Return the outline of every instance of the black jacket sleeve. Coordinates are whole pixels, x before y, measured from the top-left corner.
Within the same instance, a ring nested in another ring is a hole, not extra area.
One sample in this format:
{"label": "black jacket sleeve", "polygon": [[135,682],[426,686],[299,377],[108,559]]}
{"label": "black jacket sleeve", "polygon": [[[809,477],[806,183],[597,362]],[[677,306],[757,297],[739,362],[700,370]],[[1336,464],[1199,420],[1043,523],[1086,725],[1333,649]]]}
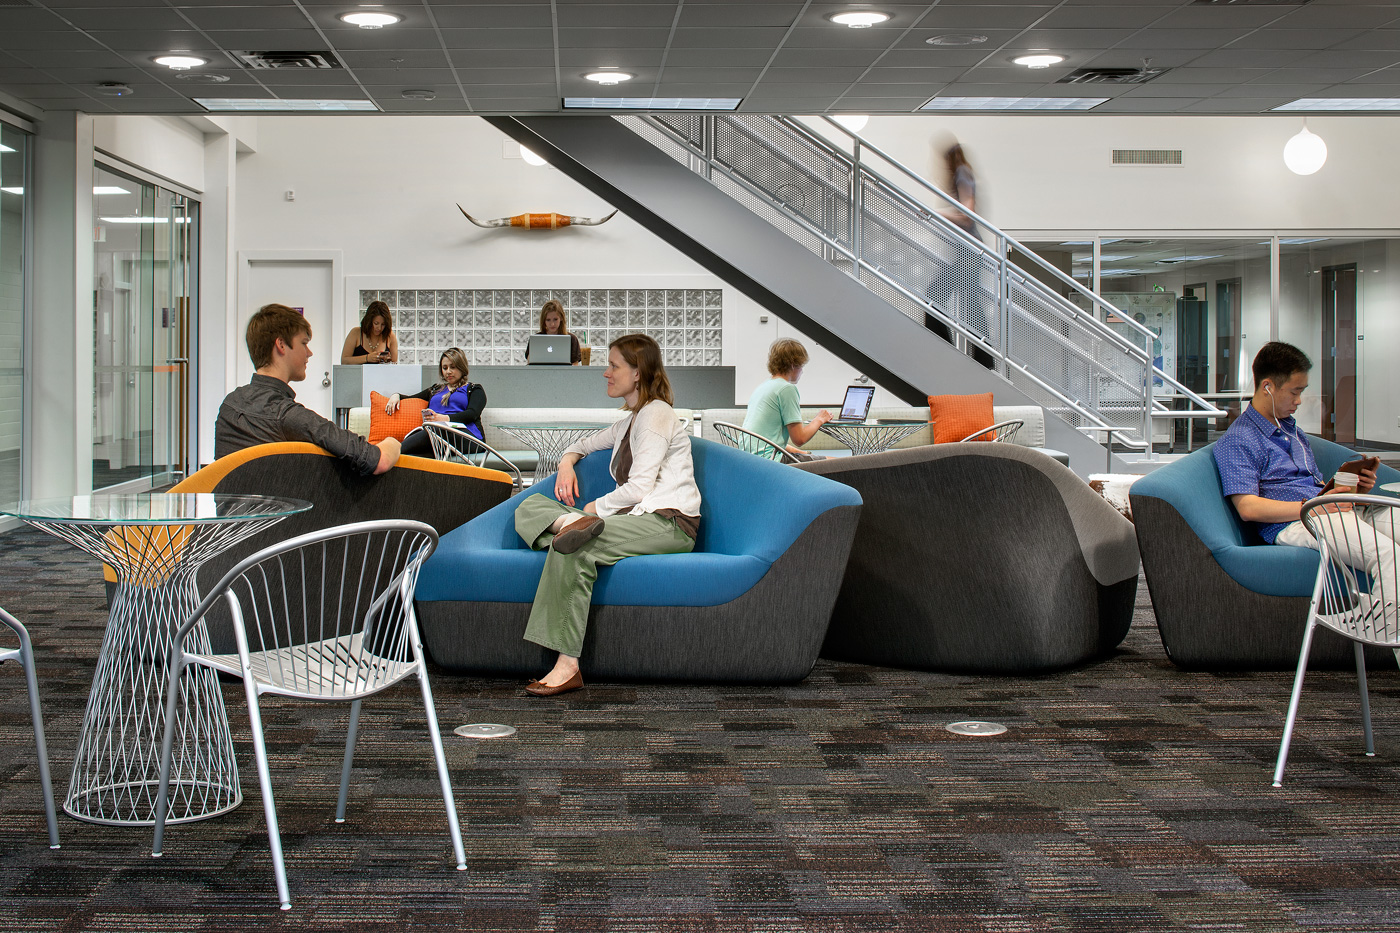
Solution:
{"label": "black jacket sleeve", "polygon": [[477,422],[487,403],[487,397],[483,388],[479,385],[474,385],[469,395],[469,403],[466,410],[449,414],[450,422],[463,424]]}

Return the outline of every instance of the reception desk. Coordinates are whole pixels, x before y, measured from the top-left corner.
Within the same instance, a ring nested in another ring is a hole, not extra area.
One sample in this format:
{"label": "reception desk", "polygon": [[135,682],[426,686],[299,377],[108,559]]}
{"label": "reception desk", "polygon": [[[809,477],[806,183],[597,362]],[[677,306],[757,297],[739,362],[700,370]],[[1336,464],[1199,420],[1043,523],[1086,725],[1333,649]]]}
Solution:
{"label": "reception desk", "polygon": [[[490,407],[531,408],[539,407],[616,408],[619,402],[607,396],[602,366],[582,366],[472,365],[469,378],[484,387]],[[386,394],[417,391],[439,380],[436,365],[419,366],[378,364],[374,365],[337,365],[332,367],[332,394],[337,423],[346,426],[350,408],[367,405],[369,390]],[[736,404],[733,366],[667,366],[667,373],[673,388],[677,408],[732,408]],[[414,388],[412,370],[421,372]]]}

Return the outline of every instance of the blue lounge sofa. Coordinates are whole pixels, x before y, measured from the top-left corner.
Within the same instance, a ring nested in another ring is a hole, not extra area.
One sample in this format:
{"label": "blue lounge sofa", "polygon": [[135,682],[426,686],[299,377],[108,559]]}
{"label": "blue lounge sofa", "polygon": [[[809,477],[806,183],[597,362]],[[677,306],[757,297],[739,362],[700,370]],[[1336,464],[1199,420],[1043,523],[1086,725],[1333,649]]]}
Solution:
{"label": "blue lounge sofa", "polygon": [[[599,571],[581,662],[586,678],[771,683],[800,681],[811,671],[825,636],[861,511],[861,496],[851,487],[696,437],[691,441],[697,482],[703,498],[701,532],[691,554],[632,557]],[[515,532],[513,517],[518,498],[509,499],[446,535],[421,572],[417,590],[418,617],[425,646],[436,663],[453,671],[537,676],[553,664],[552,653],[521,638],[547,554],[527,548]],[[616,487],[608,472],[609,450],[585,457],[576,468],[586,502]],[[552,477],[535,485],[541,493],[553,495]]]}
{"label": "blue lounge sofa", "polygon": [[[1164,649],[1178,667],[1200,669],[1294,670],[1319,566],[1319,554],[1311,549],[1263,543],[1253,524],[1241,521],[1231,504],[1225,500],[1211,445],[1135,481],[1130,495],[1141,557]],[[1350,642],[1330,631],[1318,630],[1311,655],[1310,667],[1350,668],[1354,663]],[[1309,437],[1321,474],[1328,477],[1356,453],[1324,439]],[[1368,658],[1379,664],[1395,665],[1391,653],[1368,649]],[[1400,472],[1382,465],[1378,483],[1400,481]]]}

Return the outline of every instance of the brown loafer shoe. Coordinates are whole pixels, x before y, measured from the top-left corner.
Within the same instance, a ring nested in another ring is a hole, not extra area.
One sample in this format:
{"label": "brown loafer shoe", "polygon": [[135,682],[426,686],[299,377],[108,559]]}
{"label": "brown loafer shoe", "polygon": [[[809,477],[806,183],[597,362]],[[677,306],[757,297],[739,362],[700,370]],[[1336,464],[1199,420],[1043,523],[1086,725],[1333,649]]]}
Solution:
{"label": "brown loafer shoe", "polygon": [[574,552],[603,531],[605,526],[603,519],[592,515],[587,515],[565,527],[561,532],[554,537],[551,543],[552,548],[562,554],[569,554]]}
{"label": "brown loafer shoe", "polygon": [[566,682],[557,686],[549,686],[537,681],[531,681],[525,688],[526,692],[535,696],[550,697],[580,689],[584,686],[580,671],[576,673]]}

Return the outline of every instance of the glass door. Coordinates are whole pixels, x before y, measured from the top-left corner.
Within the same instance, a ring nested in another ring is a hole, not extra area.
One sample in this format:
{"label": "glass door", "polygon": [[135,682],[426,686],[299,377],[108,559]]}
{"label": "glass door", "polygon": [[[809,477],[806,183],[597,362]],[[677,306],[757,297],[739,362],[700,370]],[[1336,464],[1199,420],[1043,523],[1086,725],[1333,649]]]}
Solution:
{"label": "glass door", "polygon": [[159,487],[179,480],[186,471],[191,430],[189,328],[194,306],[198,205],[180,195],[96,165],[94,172],[94,379],[92,484],[94,489],[137,489]]}

